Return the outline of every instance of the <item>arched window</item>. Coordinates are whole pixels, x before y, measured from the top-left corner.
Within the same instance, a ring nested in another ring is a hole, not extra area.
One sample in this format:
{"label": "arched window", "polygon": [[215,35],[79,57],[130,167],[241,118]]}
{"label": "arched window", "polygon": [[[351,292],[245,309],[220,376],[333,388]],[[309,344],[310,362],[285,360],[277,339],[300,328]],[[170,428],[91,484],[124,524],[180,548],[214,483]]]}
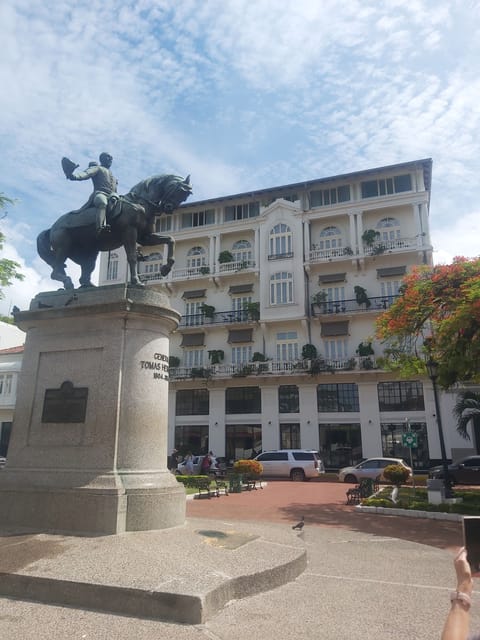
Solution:
{"label": "arched window", "polygon": [[187,268],[190,269],[198,268],[206,265],[206,253],[204,247],[197,246],[190,249],[187,254]]}
{"label": "arched window", "polygon": [[293,257],[293,238],[291,230],[289,226],[283,223],[279,223],[273,227],[274,228],[270,231],[269,246],[269,256],[282,257]]}
{"label": "arched window", "polygon": [[385,242],[392,241],[400,238],[400,225],[397,219],[391,217],[387,217],[382,219],[377,223],[376,228],[380,235],[380,241]]}
{"label": "arched window", "polygon": [[270,304],[273,305],[288,304],[293,302],[293,277],[291,272],[279,272],[272,275],[270,279]]}
{"label": "arched window", "polygon": [[145,274],[148,280],[154,280],[160,278],[160,270],[162,266],[163,262],[163,254],[159,252],[155,252],[145,257],[144,261],[139,263],[140,265],[140,270],[141,274]]}
{"label": "arched window", "polygon": [[320,234],[320,239],[318,248],[323,251],[327,251],[333,249],[342,248],[342,236],[341,232],[339,228],[335,226],[327,226]]}
{"label": "arched window", "polygon": [[241,240],[236,242],[235,242],[232,248],[233,261],[242,263],[245,262],[250,265],[253,262],[252,249],[251,243],[247,240]]}

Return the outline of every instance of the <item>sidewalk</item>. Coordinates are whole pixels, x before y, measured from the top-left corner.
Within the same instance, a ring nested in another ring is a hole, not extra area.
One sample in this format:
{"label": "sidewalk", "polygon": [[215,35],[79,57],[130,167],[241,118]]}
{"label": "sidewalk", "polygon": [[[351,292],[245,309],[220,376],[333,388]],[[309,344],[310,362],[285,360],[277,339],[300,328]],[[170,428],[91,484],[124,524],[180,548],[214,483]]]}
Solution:
{"label": "sidewalk", "polygon": [[[241,549],[248,555],[248,562],[255,566],[257,552],[259,563],[268,562],[269,549],[284,548],[294,532],[298,544],[307,552],[308,566],[295,580],[249,597],[232,600],[203,624],[185,625],[91,611],[86,609],[48,605],[6,598],[0,599],[0,637],[9,640],[152,640],[177,640],[179,635],[185,640],[244,640],[249,637],[267,640],[287,640],[317,636],[323,640],[367,640],[376,637],[386,640],[430,640],[438,637],[450,606],[449,595],[455,583],[452,559],[454,549],[462,541],[459,523],[440,521],[421,521],[393,516],[372,516],[358,513],[345,505],[345,485],[313,483],[269,482],[265,489],[215,498],[187,501],[188,525],[192,530],[204,529],[241,531],[248,534],[262,527],[271,541],[261,549],[248,541]],[[184,564],[204,582],[206,578],[204,552],[184,553],[179,541],[179,573]],[[210,554],[209,573],[219,578],[230,573],[231,550],[216,548],[218,561]],[[480,584],[476,578],[472,610],[472,629],[480,629]],[[141,546],[145,559],[167,549],[162,549],[159,535],[158,544]],[[124,563],[126,571],[133,560],[116,553],[115,560],[118,571]],[[303,532],[297,535],[291,527],[304,514],[306,523]],[[43,566],[36,557],[27,557],[28,571],[35,571]],[[158,536],[147,532],[140,536],[153,542]],[[162,575],[157,575],[156,589],[162,584]]]}
{"label": "sidewalk", "polygon": [[195,517],[249,521],[265,521],[283,523],[296,523],[303,515],[309,526],[335,527],[380,536],[387,536],[424,544],[452,551],[462,545],[462,523],[408,518],[397,516],[381,516],[356,512],[354,507],[346,504],[345,494],[349,485],[338,483],[312,482],[298,483],[287,481],[270,481],[266,489],[234,494],[217,499],[187,500],[187,517]]}

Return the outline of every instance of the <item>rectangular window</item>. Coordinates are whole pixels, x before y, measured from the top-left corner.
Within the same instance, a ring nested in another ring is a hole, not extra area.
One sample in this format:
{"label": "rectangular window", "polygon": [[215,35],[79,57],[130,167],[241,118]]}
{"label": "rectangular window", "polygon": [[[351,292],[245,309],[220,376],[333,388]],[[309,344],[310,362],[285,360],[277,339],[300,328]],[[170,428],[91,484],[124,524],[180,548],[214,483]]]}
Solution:
{"label": "rectangular window", "polygon": [[199,301],[193,302],[185,302],[185,326],[196,326],[203,325],[204,320],[204,316],[202,312],[202,308],[203,302]]}
{"label": "rectangular window", "polygon": [[423,386],[421,382],[417,381],[408,381],[404,382],[388,382],[378,383],[378,393],[379,407],[380,411],[415,411],[424,410],[424,403]]}
{"label": "rectangular window", "polygon": [[[299,404],[299,391],[298,386],[294,385],[282,385],[278,387],[279,407],[279,413],[300,413]],[[292,448],[290,447],[281,447],[284,448]]]}
{"label": "rectangular window", "polygon": [[298,337],[297,332],[281,332],[276,334],[276,359],[280,361],[291,361],[298,360],[299,356]]}
{"label": "rectangular window", "polygon": [[317,386],[317,400],[318,412],[324,413],[331,412],[359,412],[360,408],[359,405],[358,388],[356,384],[350,383],[338,384],[321,384]]}
{"label": "rectangular window", "polygon": [[332,205],[338,202],[346,202],[351,200],[350,191],[350,185],[344,185],[339,187],[320,190],[315,190],[310,193],[311,207],[315,207]]}
{"label": "rectangular window", "polygon": [[189,389],[187,390],[178,390],[176,393],[176,415],[209,415],[209,393],[208,389]]}
{"label": "rectangular window", "polygon": [[259,215],[260,207],[260,203],[258,202],[254,202],[236,205],[226,206],[224,216],[225,222],[240,220],[256,217]]}
{"label": "rectangular window", "polygon": [[170,232],[173,227],[173,222],[172,224],[173,216],[171,215],[163,215],[155,218],[155,232],[159,233]]}
{"label": "rectangular window", "polygon": [[189,368],[194,367],[202,367],[203,365],[204,353],[204,349],[194,349],[190,350],[184,350],[184,362],[185,366]]}
{"label": "rectangular window", "polygon": [[363,457],[362,450],[361,431],[360,424],[354,423],[349,424],[323,424],[319,425],[320,456],[327,468],[340,468],[357,464]]}
{"label": "rectangular window", "polygon": [[226,441],[226,453],[227,461],[232,464],[235,460],[244,459],[250,459],[255,457],[262,449],[262,432],[260,424],[250,425],[234,424],[236,425],[226,425],[225,431]]}
{"label": "rectangular window", "polygon": [[286,424],[280,424],[280,449],[296,449],[300,448],[300,424],[296,423],[290,423]]}
{"label": "rectangular window", "polygon": [[252,345],[245,346],[235,347],[232,348],[232,364],[237,364],[235,365],[244,364],[250,362],[252,358]]}
{"label": "rectangular window", "polygon": [[110,259],[108,263],[107,270],[107,280],[117,280],[118,276],[118,259]]}
{"label": "rectangular window", "polygon": [[367,198],[393,194],[412,190],[411,179],[410,174],[404,174],[390,178],[366,181],[361,183],[361,188],[362,198]]}
{"label": "rectangular window", "polygon": [[209,225],[214,224],[215,220],[215,211],[212,209],[208,210],[193,212],[187,212],[182,214],[181,221],[181,228],[189,228]]}
{"label": "rectangular window", "polygon": [[206,454],[209,450],[208,425],[179,425],[175,427],[175,447],[183,456],[189,451],[193,452],[194,455]]}
{"label": "rectangular window", "polygon": [[234,387],[226,389],[226,414],[232,414],[261,413],[261,391],[259,387]]}
{"label": "rectangular window", "polygon": [[323,340],[323,342],[325,357],[328,360],[343,360],[348,357],[347,340],[348,339],[342,338],[334,340]]}
{"label": "rectangular window", "polygon": [[13,374],[0,374],[0,395],[6,396],[11,394],[12,392]]}

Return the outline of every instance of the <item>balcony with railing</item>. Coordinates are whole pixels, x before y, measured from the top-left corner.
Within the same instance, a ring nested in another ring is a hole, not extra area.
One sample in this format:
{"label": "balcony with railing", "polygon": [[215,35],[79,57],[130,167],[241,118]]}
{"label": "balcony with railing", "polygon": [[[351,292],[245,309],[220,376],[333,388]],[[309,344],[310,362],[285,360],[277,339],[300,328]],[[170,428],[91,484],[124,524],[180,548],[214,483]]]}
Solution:
{"label": "balcony with railing", "polygon": [[170,367],[169,375],[171,380],[177,380],[201,378],[205,379],[256,376],[268,376],[315,375],[325,373],[331,373],[353,371],[366,371],[379,369],[374,356],[354,356],[349,358],[337,359],[330,359],[318,358],[311,360],[285,361],[281,360],[270,360],[262,362],[249,362],[237,364],[217,364],[206,367]]}
{"label": "balcony with railing", "polygon": [[181,328],[195,327],[213,325],[238,324],[243,323],[250,324],[259,320],[259,307],[254,303],[250,303],[251,308],[243,310],[231,310],[215,312],[208,316],[202,313],[186,315],[182,316],[179,327]]}
{"label": "balcony with railing", "polygon": [[313,302],[311,306],[313,316],[360,313],[371,312],[382,312],[390,307],[399,296],[381,296],[368,298],[370,304],[365,303],[359,304],[356,299],[341,300],[335,301]]}
{"label": "balcony with railing", "polygon": [[360,258],[365,256],[378,255],[385,253],[398,253],[406,251],[411,251],[420,248],[419,242],[419,238],[416,237],[412,238],[398,238],[390,240],[379,240],[369,245],[363,244],[363,254],[355,254],[351,247],[341,247],[326,249],[319,249],[316,245],[312,245],[312,248],[309,253],[309,259],[310,263],[318,263],[347,260],[353,258]]}

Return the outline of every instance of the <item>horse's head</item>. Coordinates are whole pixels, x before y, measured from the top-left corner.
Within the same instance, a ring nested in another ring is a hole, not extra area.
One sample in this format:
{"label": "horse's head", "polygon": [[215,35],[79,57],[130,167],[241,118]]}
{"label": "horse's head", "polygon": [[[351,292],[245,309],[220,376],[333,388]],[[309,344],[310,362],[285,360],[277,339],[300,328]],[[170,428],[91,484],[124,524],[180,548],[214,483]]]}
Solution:
{"label": "horse's head", "polygon": [[132,188],[129,194],[136,199],[143,201],[151,206],[157,215],[162,213],[171,214],[192,192],[192,188],[190,184],[190,175],[185,178],[173,175],[154,175],[142,181]]}
{"label": "horse's head", "polygon": [[184,179],[177,176],[170,176],[171,180],[171,183],[165,187],[165,192],[161,200],[161,213],[170,214],[183,202],[187,199],[192,192],[192,188],[190,182],[190,175]]}

